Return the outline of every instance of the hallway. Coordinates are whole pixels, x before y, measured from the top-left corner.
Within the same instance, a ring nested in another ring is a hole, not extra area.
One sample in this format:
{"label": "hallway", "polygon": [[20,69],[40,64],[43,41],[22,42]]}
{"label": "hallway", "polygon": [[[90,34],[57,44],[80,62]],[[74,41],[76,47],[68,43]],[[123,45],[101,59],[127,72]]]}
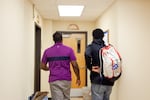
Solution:
{"label": "hallway", "polygon": [[[0,75],[0,100],[27,100],[28,96],[34,92],[34,83],[35,61],[35,23],[41,28],[41,55],[45,49],[53,44],[52,35],[55,31],[79,31],[77,32],[86,31],[87,33],[87,44],[92,43],[92,30],[96,28],[101,28],[106,31],[109,31],[109,43],[113,44],[120,52],[122,56],[123,60],[123,73],[121,78],[115,84],[111,96],[111,100],[150,100],[150,77],[150,62],[149,64],[150,50],[150,0],[115,0],[106,10],[93,21],[65,20],[54,20],[48,19],[43,17],[38,8],[35,8],[34,4],[29,0],[0,0],[0,23],[0,43],[1,47],[0,52],[0,68],[1,66]],[[43,73],[41,70],[41,91],[45,90],[45,91],[49,90],[47,80],[48,73]],[[87,87],[91,85],[89,77],[91,75],[87,72],[88,79],[87,80]],[[79,100],[83,98],[71,98]],[[74,28],[74,24],[78,28]]]}

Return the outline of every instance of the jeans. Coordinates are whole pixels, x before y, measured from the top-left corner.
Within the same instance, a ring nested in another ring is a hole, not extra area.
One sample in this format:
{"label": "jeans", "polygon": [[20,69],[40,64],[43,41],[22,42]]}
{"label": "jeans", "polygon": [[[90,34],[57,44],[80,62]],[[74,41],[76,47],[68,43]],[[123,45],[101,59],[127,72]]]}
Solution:
{"label": "jeans", "polygon": [[94,84],[92,82],[91,86],[92,98],[92,100],[109,100],[110,95],[112,90],[112,86],[108,86],[104,85]]}

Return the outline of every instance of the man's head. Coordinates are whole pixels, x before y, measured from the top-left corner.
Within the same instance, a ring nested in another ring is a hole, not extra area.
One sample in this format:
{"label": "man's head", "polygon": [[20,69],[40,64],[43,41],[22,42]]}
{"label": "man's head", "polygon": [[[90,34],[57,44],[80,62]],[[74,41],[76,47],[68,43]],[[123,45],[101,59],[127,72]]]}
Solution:
{"label": "man's head", "polygon": [[93,33],[92,34],[94,39],[103,39],[104,35],[104,33],[102,29],[96,28],[98,29],[93,30]]}
{"label": "man's head", "polygon": [[53,35],[53,39],[55,43],[60,42],[62,42],[62,33],[58,32],[55,32]]}

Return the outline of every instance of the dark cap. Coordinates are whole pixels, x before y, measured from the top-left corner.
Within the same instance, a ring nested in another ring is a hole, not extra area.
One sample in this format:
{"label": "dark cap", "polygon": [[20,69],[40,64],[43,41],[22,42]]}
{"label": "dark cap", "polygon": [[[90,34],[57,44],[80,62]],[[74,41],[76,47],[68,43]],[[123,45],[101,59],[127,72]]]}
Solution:
{"label": "dark cap", "polygon": [[104,37],[104,33],[102,29],[96,28],[98,29],[93,30],[93,38],[96,39],[102,39]]}

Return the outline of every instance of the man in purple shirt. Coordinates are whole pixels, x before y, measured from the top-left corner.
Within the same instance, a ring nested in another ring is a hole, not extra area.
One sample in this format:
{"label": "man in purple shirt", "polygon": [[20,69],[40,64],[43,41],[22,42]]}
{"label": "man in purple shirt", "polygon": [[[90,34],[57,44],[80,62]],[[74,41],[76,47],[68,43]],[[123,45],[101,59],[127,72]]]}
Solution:
{"label": "man in purple shirt", "polygon": [[[52,97],[52,100],[70,100],[70,96],[71,82],[71,76],[70,63],[72,64],[74,72],[75,72],[77,78],[76,83],[78,85],[80,85],[81,81],[80,80],[80,74],[78,65],[76,61],[76,57],[75,57],[73,49],[69,47],[62,44],[62,34],[58,32],[55,32],[53,35],[53,39],[55,43],[54,45],[46,49],[44,52],[41,63],[41,69],[45,70],[50,72],[49,77],[50,88]],[[48,67],[47,65],[48,62]]]}

